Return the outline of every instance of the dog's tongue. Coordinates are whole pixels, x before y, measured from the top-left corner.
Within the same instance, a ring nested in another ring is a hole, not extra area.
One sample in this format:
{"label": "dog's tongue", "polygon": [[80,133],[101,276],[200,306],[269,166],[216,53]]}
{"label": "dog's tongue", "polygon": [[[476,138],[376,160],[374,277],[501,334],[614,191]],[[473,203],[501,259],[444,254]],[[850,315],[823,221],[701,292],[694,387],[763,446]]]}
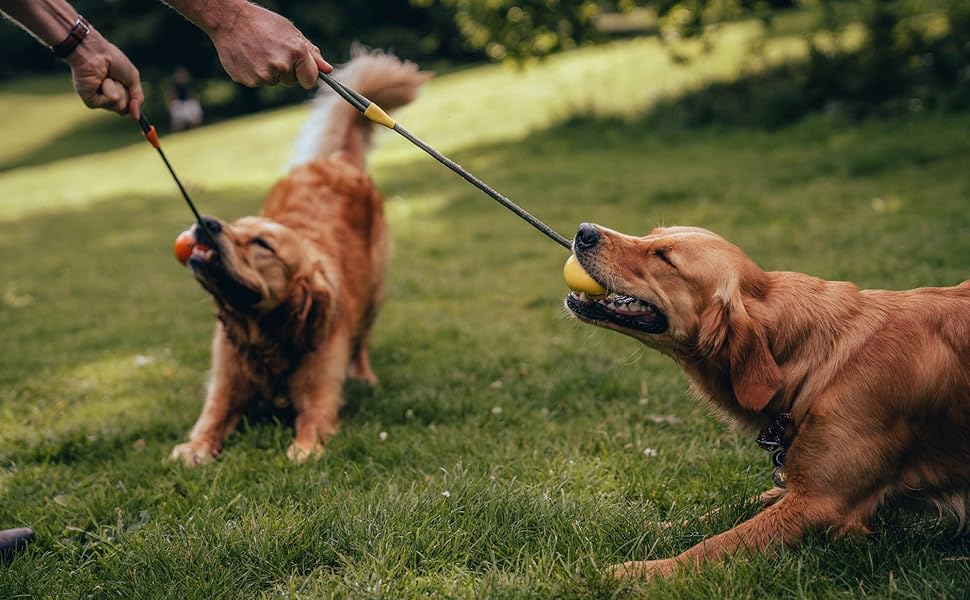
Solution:
{"label": "dog's tongue", "polygon": [[605,296],[608,290],[593,279],[583,268],[579,263],[574,255],[570,255],[565,264],[563,272],[565,280],[570,289],[575,292],[583,292],[591,296]]}
{"label": "dog's tongue", "polygon": [[209,248],[203,244],[197,242],[194,233],[193,228],[189,228],[178,235],[174,243],[174,255],[181,264],[186,265],[189,259],[197,248],[204,253]]}

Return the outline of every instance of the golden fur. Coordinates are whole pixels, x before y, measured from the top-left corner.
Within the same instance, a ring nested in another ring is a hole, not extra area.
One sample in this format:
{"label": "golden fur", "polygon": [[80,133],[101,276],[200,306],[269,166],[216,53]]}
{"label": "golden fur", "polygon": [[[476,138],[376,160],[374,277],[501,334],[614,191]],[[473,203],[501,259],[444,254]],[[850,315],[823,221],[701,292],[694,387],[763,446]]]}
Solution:
{"label": "golden fur", "polygon": [[694,390],[728,417],[755,430],[767,426],[780,412],[792,412],[795,428],[785,463],[787,486],[773,488],[760,497],[767,508],[753,518],[670,559],[624,563],[613,568],[616,575],[647,577],[743,551],[760,551],[772,543],[795,544],[807,530],[829,531],[837,535],[866,533],[869,519],[882,501],[894,497],[918,498],[949,508],[963,523],[970,484],[970,280],[954,287],[899,291],[861,290],[851,283],[828,281],[798,273],[762,271],[741,249],[707,230],[684,227],[657,228],[645,237],[632,237],[585,223],[577,236],[576,257],[591,276],[612,291],[651,303],[668,323],[663,333],[649,333],[584,314],[595,300],[572,294],[566,304],[580,319],[622,332],[672,357],[686,373]]}
{"label": "golden fur", "polygon": [[[245,217],[230,224],[208,218],[218,244],[211,255],[198,249],[188,263],[194,274],[216,301],[218,321],[213,341],[211,380],[202,413],[191,432],[189,441],[174,448],[171,457],[189,466],[209,461],[221,451],[225,438],[234,430],[245,407],[254,401],[275,401],[283,397],[295,410],[295,438],[286,455],[296,462],[320,455],[325,440],[337,429],[342,387],[348,374],[376,384],[368,354],[368,335],[383,297],[383,277],[388,251],[388,236],[381,197],[365,171],[364,162],[372,125],[337,97],[324,97],[308,133],[318,137],[304,160],[270,191],[260,217]],[[414,65],[378,52],[358,56],[343,69],[341,80],[389,110],[411,101],[429,74],[419,72]]]}

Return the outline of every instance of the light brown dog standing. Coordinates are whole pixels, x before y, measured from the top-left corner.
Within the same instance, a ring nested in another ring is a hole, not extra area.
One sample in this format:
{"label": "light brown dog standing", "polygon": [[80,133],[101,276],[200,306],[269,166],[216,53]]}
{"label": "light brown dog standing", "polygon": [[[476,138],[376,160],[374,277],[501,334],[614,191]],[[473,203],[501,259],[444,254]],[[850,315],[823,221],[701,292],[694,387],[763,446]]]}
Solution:
{"label": "light brown dog standing", "polygon": [[[170,457],[190,466],[209,461],[219,453],[247,405],[258,400],[270,402],[282,397],[296,410],[295,438],[286,455],[298,463],[321,454],[324,441],[336,431],[344,381],[348,374],[374,384],[377,380],[369,363],[368,336],[383,297],[383,275],[388,252],[388,236],[381,197],[364,169],[373,125],[342,99],[332,94],[318,98],[319,106],[305,128],[295,166],[270,192],[260,217],[245,217],[230,224],[206,217],[207,228],[215,235],[215,248],[197,244],[187,264],[198,281],[214,296],[218,319],[212,346],[212,372],[204,408],[186,443],[175,446]],[[336,73],[339,80],[389,110],[410,102],[430,75],[388,54],[373,52],[359,55]]]}
{"label": "light brown dog standing", "polygon": [[769,427],[782,413],[792,414],[786,433],[785,483],[760,496],[767,508],[755,517],[726,532],[706,540],[671,559],[631,562],[613,567],[615,575],[648,577],[744,551],[759,552],[773,543],[795,544],[807,530],[828,530],[837,535],[864,534],[875,509],[888,498],[907,497],[927,500],[950,512],[964,525],[970,488],[970,280],[956,287],[901,291],[861,290],[851,283],[827,281],[799,273],[763,271],[735,245],[704,229],[685,227],[656,228],[645,237],[632,237],[594,225],[582,224],[574,241],[574,255],[589,275],[610,291],[604,299],[571,292],[565,306],[581,320],[624,333],[672,357],[687,375],[695,392],[732,420],[755,429]]}

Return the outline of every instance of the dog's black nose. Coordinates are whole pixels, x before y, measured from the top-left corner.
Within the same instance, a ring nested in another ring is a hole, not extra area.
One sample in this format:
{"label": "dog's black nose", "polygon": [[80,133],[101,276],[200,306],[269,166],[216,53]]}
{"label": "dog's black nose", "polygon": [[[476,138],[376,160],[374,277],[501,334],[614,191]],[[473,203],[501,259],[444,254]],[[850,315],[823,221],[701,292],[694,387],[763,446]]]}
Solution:
{"label": "dog's black nose", "polygon": [[221,225],[217,219],[206,216],[201,218],[202,226],[196,226],[194,230],[195,238],[197,242],[213,247],[218,245],[216,241],[212,236],[216,236],[220,233],[222,229]]}
{"label": "dog's black nose", "polygon": [[576,248],[583,250],[589,249],[597,245],[601,237],[598,228],[594,225],[587,223],[580,224],[580,226],[575,237],[574,243]]}
{"label": "dog's black nose", "polygon": [[212,217],[204,216],[202,220],[206,230],[213,235],[216,235],[220,233],[222,228],[218,220]]}

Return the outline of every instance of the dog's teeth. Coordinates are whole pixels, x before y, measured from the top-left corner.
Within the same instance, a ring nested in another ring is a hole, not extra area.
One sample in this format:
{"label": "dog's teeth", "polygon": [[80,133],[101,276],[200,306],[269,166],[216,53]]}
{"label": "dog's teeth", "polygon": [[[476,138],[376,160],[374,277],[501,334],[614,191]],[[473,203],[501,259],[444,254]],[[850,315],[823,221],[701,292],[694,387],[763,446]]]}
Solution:
{"label": "dog's teeth", "polygon": [[635,310],[639,312],[653,312],[652,306],[639,300],[635,302]]}

